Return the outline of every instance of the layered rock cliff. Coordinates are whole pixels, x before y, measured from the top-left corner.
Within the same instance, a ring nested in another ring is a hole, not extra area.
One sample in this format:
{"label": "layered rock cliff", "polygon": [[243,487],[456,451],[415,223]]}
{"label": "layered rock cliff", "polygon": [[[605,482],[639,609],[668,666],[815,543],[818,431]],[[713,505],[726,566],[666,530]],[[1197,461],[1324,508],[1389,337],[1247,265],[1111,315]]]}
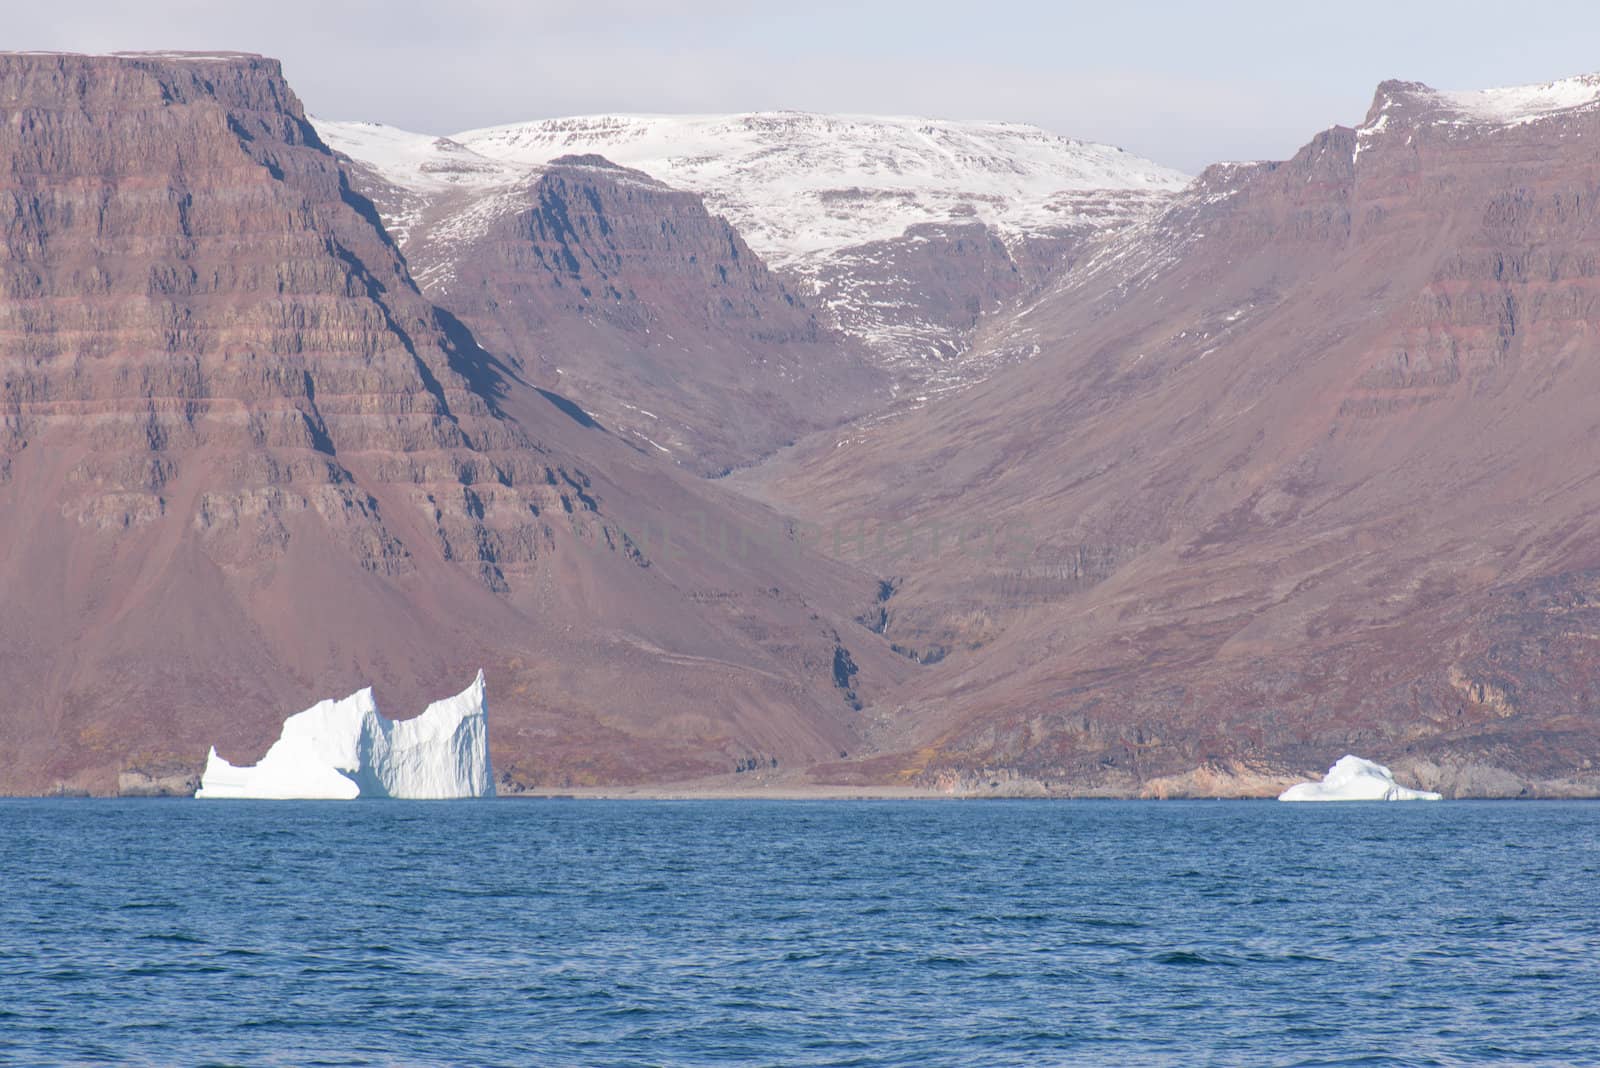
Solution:
{"label": "layered rock cliff", "polygon": [[494,759],[508,783],[720,770],[757,751],[792,760],[849,746],[855,714],[830,675],[842,625],[872,585],[846,570],[814,567],[772,538],[739,556],[685,537],[692,516],[711,528],[781,529],[764,514],[650,462],[562,398],[522,381],[509,356],[491,355],[457,319],[424,300],[376,211],[313,131],[275,62],[251,55],[0,55],[0,195],[5,202],[0,278],[0,588],[6,608],[0,621],[0,789],[113,788],[119,774],[203,759],[207,738],[237,762],[257,758],[283,715],[318,694],[377,679],[383,699],[421,707],[443,679],[483,660],[503,697]]}
{"label": "layered rock cliff", "polygon": [[[491,373],[483,353],[418,297],[389,241],[303,118],[274,64],[257,58],[173,60],[24,56],[3,59],[0,103],[11,118],[0,141],[11,207],[3,265],[5,450],[12,479],[24,475],[23,460],[57,464],[66,488],[60,516],[88,533],[135,531],[180,514],[210,555],[241,569],[268,566],[283,553],[293,516],[312,512],[365,571],[400,576],[415,566],[365,485],[388,485],[409,515],[422,516],[433,540],[488,587],[503,588],[506,571],[532,563],[540,540],[533,508],[552,504],[561,478],[517,425],[498,418],[471,378]],[[508,507],[491,511],[486,500],[498,492]]]}

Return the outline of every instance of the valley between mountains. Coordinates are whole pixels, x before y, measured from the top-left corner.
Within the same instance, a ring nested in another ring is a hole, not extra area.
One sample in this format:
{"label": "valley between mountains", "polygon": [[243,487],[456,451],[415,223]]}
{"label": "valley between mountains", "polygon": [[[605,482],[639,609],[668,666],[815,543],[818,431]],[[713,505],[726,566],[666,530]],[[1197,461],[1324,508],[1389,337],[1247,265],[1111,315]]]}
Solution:
{"label": "valley between mountains", "polygon": [[1194,179],[1120,151],[1016,124],[794,113],[554,118],[443,137],[308,116],[276,61],[248,54],[0,54],[0,179],[7,207],[0,288],[0,792],[188,793],[211,744],[236,765],[259,758],[287,713],[374,684],[384,707],[421,707],[486,670],[498,792],[831,792],[1160,797],[1269,795],[1356,751],[1447,797],[1600,795],[1600,197],[1600,78],[1468,93],[1386,81],[1359,122],[1315,132],[1289,161],[1217,164]]}

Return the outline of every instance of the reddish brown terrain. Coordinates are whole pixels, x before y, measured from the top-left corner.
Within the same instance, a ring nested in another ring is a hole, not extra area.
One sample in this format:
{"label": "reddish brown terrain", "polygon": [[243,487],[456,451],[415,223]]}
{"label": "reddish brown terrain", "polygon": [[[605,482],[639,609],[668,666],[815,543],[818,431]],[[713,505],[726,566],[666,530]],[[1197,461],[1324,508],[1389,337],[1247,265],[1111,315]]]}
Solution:
{"label": "reddish brown terrain", "polygon": [[826,325],[771,271],[724,219],[709,214],[699,197],[591,155],[562,157],[528,172],[515,168],[460,190],[448,187],[423,200],[367,164],[349,161],[353,181],[403,233],[403,253],[428,297],[464,322],[486,347],[507,359],[527,381],[564,393],[640,449],[657,452],[696,473],[715,476],[749,464],[809,433],[871,411],[888,399],[889,377],[868,362],[857,344]]}
{"label": "reddish brown terrain", "polygon": [[[494,762],[504,790],[703,783],[1082,795],[1262,794],[1352,751],[1394,766],[1405,781],[1459,795],[1599,793],[1600,516],[1600,215],[1600,86],[1584,80],[1511,96],[1462,96],[1385,82],[1362,126],[1325,130],[1289,162],[1215,166],[1153,218],[1107,237],[1092,228],[1051,243],[1001,242],[987,225],[943,222],[884,241],[851,270],[854,315],[916,299],[911,318],[849,327],[948,340],[949,353],[992,377],[885,418],[881,377],[695,196],[588,156],[508,173],[456,145],[428,151],[437,194],[419,200],[330,152],[272,61],[252,56],[0,56],[0,181],[8,204],[0,274],[0,791],[182,792],[213,742],[236,763],[258,758],[288,713],[370,683],[395,712],[459,689],[479,665],[489,671]],[[695,476],[750,462],[808,429],[801,444],[715,484]],[[453,169],[472,176],[472,204],[451,206]]]}
{"label": "reddish brown terrain", "polygon": [[1010,232],[978,219],[913,224],[900,235],[840,249],[810,268],[803,280],[815,302],[829,308],[844,333],[858,338],[894,376],[902,406],[919,404],[940,393],[962,388],[1033,355],[1032,346],[1012,347],[993,343],[991,332],[1000,328],[1101,241],[1157,213],[1176,193],[1165,190],[1097,190],[1058,194],[1051,204],[1056,221],[1025,233]]}
{"label": "reddish brown terrain", "polygon": [[375,200],[427,295],[546,375],[559,364],[561,388],[608,417],[610,425],[704,473],[719,474],[769,454],[803,431],[916,405],[1032,354],[974,342],[983,329],[1005,319],[1101,237],[1152,216],[1188,182],[1184,175],[1111,147],[1076,141],[1018,124],[785,112],[715,116],[590,116],[539,120],[436,138],[370,122],[314,120],[324,139],[347,159],[355,186]]}
{"label": "reddish brown terrain", "polygon": [[[676,778],[834,758],[860,744],[859,704],[895,679],[903,663],[850,619],[875,597],[874,581],[796,550],[776,518],[646,456],[560,396],[524,383],[509,358],[485,351],[466,328],[422,299],[376,212],[316,136],[274,61],[251,56],[82,56],[0,55],[0,181],[8,204],[0,269],[0,604],[0,790],[183,788],[214,741],[232,759],[258,758],[287,713],[372,682],[387,707],[410,708],[460,687],[481,664],[492,678],[493,754],[503,787]],[[772,533],[772,539],[737,553],[716,546],[713,532],[736,527]]]}
{"label": "reddish brown terrain", "polygon": [[823,524],[864,522],[889,537],[844,543],[846,556],[901,579],[880,620],[893,643],[934,660],[877,712],[887,755],[856,770],[867,778],[1082,792],[1248,792],[1326,765],[1346,750],[1372,755],[1417,780],[1455,793],[1594,792],[1600,785],[1596,671],[1600,661],[1600,295],[1600,108],[1591,103],[1509,116],[1477,113],[1421,86],[1386,82],[1361,128],[1330,128],[1288,162],[1212,168],[1153,224],[1107,246],[1010,326],[994,343],[1040,348],[1032,362],[948,401],[875,428],[814,443],[751,481],[772,499]]}

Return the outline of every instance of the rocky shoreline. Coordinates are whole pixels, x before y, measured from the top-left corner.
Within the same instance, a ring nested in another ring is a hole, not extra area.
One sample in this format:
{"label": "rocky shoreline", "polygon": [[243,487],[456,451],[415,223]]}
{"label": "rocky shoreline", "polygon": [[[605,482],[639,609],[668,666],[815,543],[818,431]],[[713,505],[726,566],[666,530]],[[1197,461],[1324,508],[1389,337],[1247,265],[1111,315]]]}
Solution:
{"label": "rocky shoreline", "polygon": [[[1102,777],[1097,780],[1035,777],[1002,770],[944,773],[911,783],[813,781],[802,771],[764,775],[727,775],[672,782],[617,784],[523,784],[502,780],[498,786],[499,797],[517,799],[652,800],[1200,800],[1271,800],[1289,786],[1319,777],[1319,772],[1205,766],[1185,773],[1137,780],[1127,775]],[[1437,792],[1451,800],[1600,800],[1600,773],[1559,777],[1532,777],[1488,764],[1418,761],[1395,763],[1396,780],[1412,788]],[[121,771],[114,793],[63,783],[44,793],[7,795],[21,797],[169,798],[193,796],[200,782],[200,767],[167,763]]]}

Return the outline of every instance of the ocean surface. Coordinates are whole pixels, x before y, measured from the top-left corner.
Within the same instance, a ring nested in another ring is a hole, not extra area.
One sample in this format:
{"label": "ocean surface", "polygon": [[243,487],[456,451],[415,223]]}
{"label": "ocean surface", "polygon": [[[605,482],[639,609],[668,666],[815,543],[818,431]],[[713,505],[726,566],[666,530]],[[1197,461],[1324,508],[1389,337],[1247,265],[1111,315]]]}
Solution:
{"label": "ocean surface", "polygon": [[0,1063],[618,1065],[1600,1064],[1600,803],[1355,804],[1038,802],[234,802],[0,801]]}

